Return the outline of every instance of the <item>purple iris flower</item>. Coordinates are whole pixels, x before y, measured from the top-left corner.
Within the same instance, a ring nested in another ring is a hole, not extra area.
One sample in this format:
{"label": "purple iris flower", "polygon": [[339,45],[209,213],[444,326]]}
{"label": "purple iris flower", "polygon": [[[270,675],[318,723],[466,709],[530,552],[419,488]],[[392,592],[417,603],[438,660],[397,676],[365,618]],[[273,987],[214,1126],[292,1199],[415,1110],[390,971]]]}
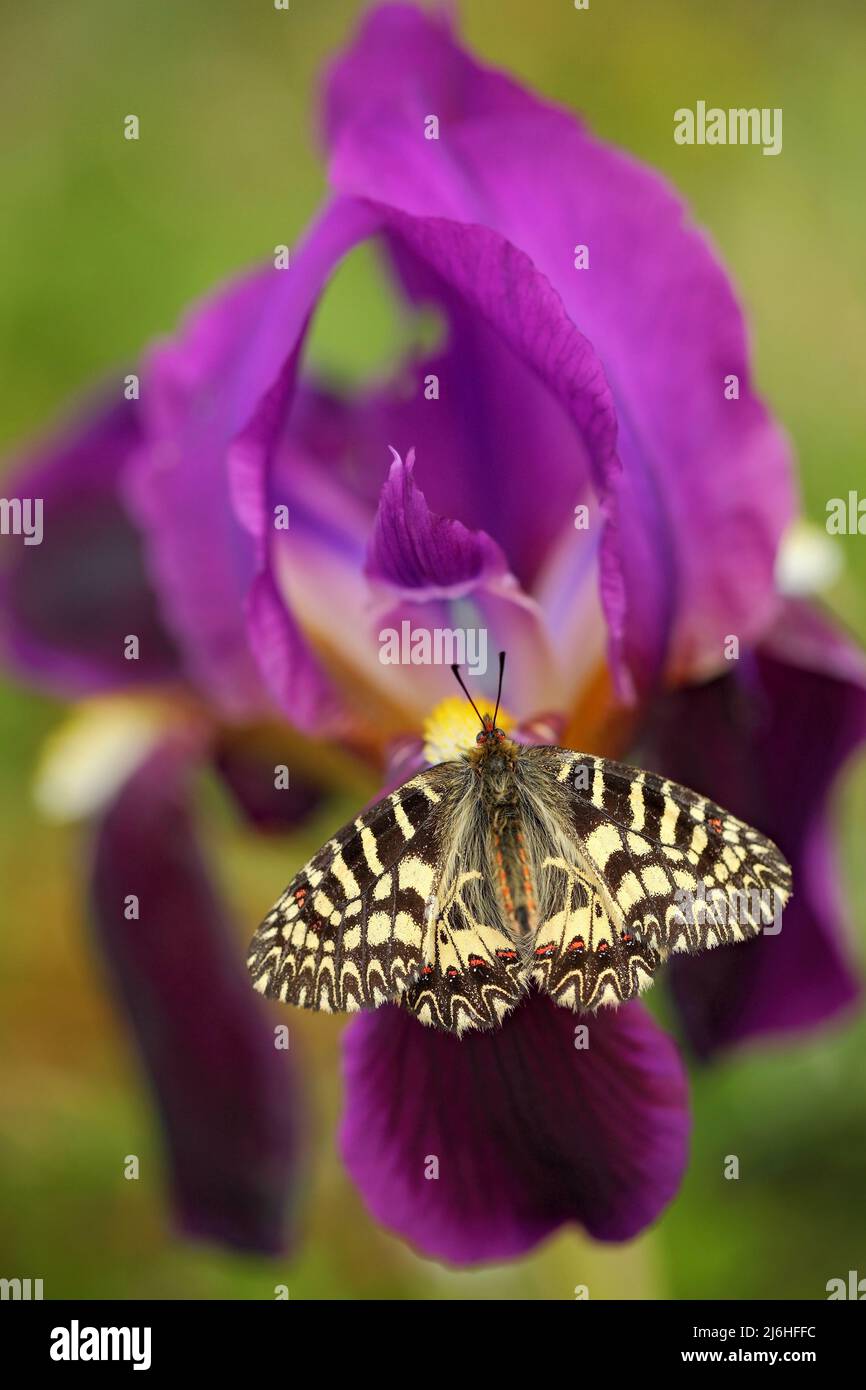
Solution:
{"label": "purple iris flower", "polygon": [[[466,55],[445,21],[399,4],[375,10],[326,77],[323,120],[332,195],[285,269],[267,264],[220,291],[142,361],[140,401],[109,405],[55,440],[18,475],[17,493],[45,498],[44,544],[17,554],[5,577],[8,660],[49,689],[77,696],[148,685],[175,713],[101,813],[91,879],[97,929],[142,1047],[165,1119],[180,1208],[189,1227],[242,1245],[277,1246],[295,1168],[297,1129],[284,1066],[200,858],[185,790],[195,764],[211,759],[257,826],[288,826],[317,796],[314,757],[290,802],[271,790],[278,727],[345,747],[400,780],[420,761],[422,722],[453,689],[447,666],[382,664],[380,633],[475,628],[509,654],[506,707],[519,723],[542,719],[565,745],[640,761],[701,790],[772,836],[792,863],[796,893],[780,935],[675,963],[670,972],[684,1035],[698,1053],[828,1021],[856,999],[827,813],[837,773],[866,736],[866,661],[816,607],[781,597],[773,580],[777,550],[797,507],[787,442],[753,388],[741,310],[718,258],[662,178],[594,138],[579,121]],[[651,1223],[676,1192],[687,1156],[687,1084],[678,1050],[639,1002],[591,1019],[589,1048],[575,1047],[576,1017],[535,996],[493,1033],[458,1039],[433,1033],[393,1006],[356,1018],[345,1031],[344,1161],[375,1216],[430,1254],[462,1263],[516,1255],[568,1220],[603,1240],[624,1240]],[[406,312],[434,308],[445,330],[438,348],[412,351],[393,377],[348,394],[312,378],[303,365],[307,327],[334,268],[358,243],[375,238]],[[142,918],[133,932],[116,905],[140,883]],[[139,661],[123,659],[127,634],[139,635]],[[492,696],[493,661],[474,687]],[[263,908],[284,885],[262,884]]]}

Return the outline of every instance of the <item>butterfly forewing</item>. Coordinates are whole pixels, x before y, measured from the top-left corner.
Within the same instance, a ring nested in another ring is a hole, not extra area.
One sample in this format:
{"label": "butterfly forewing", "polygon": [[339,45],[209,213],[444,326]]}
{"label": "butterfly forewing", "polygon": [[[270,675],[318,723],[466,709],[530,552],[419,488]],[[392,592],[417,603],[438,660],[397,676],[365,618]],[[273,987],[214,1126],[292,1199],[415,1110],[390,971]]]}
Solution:
{"label": "butterfly forewing", "polygon": [[258,991],[292,1004],[324,1010],[352,1011],[377,1005],[400,995],[418,974],[421,964],[426,902],[431,895],[440,846],[442,817],[437,815],[447,792],[447,764],[415,777],[340,830],[296,875],[255,933],[247,963]]}
{"label": "butterfly forewing", "polygon": [[774,922],[791,893],[791,870],[774,843],[699,794],[655,774],[588,755],[559,750],[557,782],[566,788],[574,832],[583,864],[597,883],[610,919],[623,931],[656,948],[662,956],[676,950],[694,951],[751,938]]}

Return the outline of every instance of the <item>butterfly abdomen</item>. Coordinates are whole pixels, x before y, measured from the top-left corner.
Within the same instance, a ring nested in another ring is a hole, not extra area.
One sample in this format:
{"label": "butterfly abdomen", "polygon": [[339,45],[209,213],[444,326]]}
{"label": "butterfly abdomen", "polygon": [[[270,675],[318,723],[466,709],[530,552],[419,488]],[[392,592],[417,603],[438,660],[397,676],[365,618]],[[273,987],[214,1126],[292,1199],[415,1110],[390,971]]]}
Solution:
{"label": "butterfly abdomen", "polygon": [[499,827],[491,826],[491,855],[498,895],[505,919],[519,936],[528,936],[534,928],[536,917],[536,891],[525,838],[519,813],[515,807],[515,813],[500,822]]}
{"label": "butterfly abdomen", "polygon": [[491,876],[504,920],[517,939],[528,938],[534,929],[536,921],[536,893],[529,847],[523,821],[524,801],[521,789],[521,747],[507,739],[497,747],[486,749],[473,761],[478,775],[478,814],[487,839]]}

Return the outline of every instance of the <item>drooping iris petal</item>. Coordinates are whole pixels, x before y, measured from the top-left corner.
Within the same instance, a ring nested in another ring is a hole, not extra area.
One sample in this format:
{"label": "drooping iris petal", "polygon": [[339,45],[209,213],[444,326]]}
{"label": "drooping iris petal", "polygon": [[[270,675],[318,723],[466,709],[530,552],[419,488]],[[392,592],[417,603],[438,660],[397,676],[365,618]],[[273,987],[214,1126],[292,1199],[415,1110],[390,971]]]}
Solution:
{"label": "drooping iris petal", "polygon": [[[458,1038],[422,1026],[407,1012],[388,1006],[353,1021],[345,1037],[346,1108],[341,1137],[342,1154],[374,1217],[430,1254],[459,1264],[508,1258],[526,1251],[564,1222],[579,1222],[595,1239],[628,1240],[655,1219],[677,1190],[686,1160],[688,1127],[686,1081],[675,1048],[639,1003],[581,1018],[534,995],[493,1032]],[[588,1029],[588,1047],[583,1051],[574,1044],[580,1024]]]}
{"label": "drooping iris petal", "polygon": [[[594,139],[571,115],[543,103],[500,74],[482,68],[457,47],[445,22],[404,5],[382,7],[366,19],[354,47],[332,67],[324,112],[332,183],[340,192],[373,200],[397,238],[452,285],[567,402],[581,434],[608,521],[601,550],[601,588],[614,645],[639,683],[649,684],[665,663],[676,673],[720,668],[723,637],[734,629],[745,639],[758,635],[773,610],[772,566],[776,543],[794,508],[785,442],[753,391],[741,314],[727,277],[704,237],[688,225],[681,202],[657,175]],[[618,420],[619,474],[613,452],[611,404]],[[588,267],[577,268],[579,246],[586,247]],[[438,138],[428,138],[430,116],[438,120]],[[563,312],[558,323],[550,294]]]}
{"label": "drooping iris petal", "polygon": [[644,736],[646,756],[665,773],[711,797],[774,839],[793,865],[793,899],[785,909],[780,933],[690,959],[675,958],[671,964],[672,984],[688,1038],[704,1057],[733,1043],[812,1026],[839,1014],[860,992],[848,947],[832,833],[832,794],[841,769],[866,739],[866,660],[824,616],[800,603],[787,605],[777,625],[753,655],[743,656],[728,676],[663,698]]}
{"label": "drooping iris petal", "polygon": [[[286,1246],[297,1163],[298,1117],[288,1052],[277,1049],[264,1004],[251,989],[237,941],[201,858],[187,802],[192,747],[177,741],[164,746],[133,774],[98,828],[91,887],[96,938],[125,1007],[161,1112],[170,1168],[170,1183],[177,1218],[186,1231],[244,1249],[275,1253]],[[137,898],[137,915],[128,919],[131,894]]]}
{"label": "drooping iris petal", "polygon": [[214,766],[247,821],[262,832],[285,832],[300,825],[321,801],[322,789],[295,770],[290,770],[276,741],[270,741],[256,734],[244,735],[239,730],[226,729],[219,735],[212,755]]}
{"label": "drooping iris petal", "polygon": [[[28,462],[4,480],[4,496],[42,503],[42,542],[26,545],[22,536],[3,540],[4,564],[0,587],[5,658],[31,680],[64,694],[84,694],[137,684],[169,680],[179,675],[179,658],[164,626],[145,569],[140,537],[126,514],[120,495],[121,480],[141,439],[139,407],[133,400],[96,407],[40,447]],[[138,659],[126,659],[128,637],[138,637]]]}
{"label": "drooping iris petal", "polygon": [[[261,468],[253,484],[249,455],[261,441],[263,418],[277,427],[275,397],[287,411],[294,387],[294,368],[312,308],[334,263],[366,229],[371,215],[340,201],[326,208],[284,270],[272,266],[252,274],[214,296],[189,319],[176,340],[153,351],[146,365],[141,396],[146,404],[149,448],[141,454],[130,488],[130,501],[146,536],[154,577],[196,678],[221,708],[232,714],[258,713],[267,701],[247,631],[246,599],[263,563],[262,549],[275,521],[263,477],[272,437],[262,438]],[[301,643],[294,654],[297,684],[306,679],[316,694],[322,681],[311,654]],[[239,440],[237,458],[230,460],[230,447]]]}

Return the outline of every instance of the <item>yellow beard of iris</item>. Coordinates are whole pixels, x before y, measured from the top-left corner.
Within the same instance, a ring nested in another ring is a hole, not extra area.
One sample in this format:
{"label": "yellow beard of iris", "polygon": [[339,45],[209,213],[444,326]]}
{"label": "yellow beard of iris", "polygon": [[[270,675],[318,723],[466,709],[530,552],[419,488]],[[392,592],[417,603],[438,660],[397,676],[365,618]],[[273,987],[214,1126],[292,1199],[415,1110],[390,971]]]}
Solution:
{"label": "yellow beard of iris", "polygon": [[[438,704],[424,722],[424,756],[426,761],[431,764],[457,759],[471,749],[476,743],[480,726],[478,718],[467,700],[460,696],[451,696]],[[513,728],[516,721],[500,707],[497,717],[497,726],[505,731]],[[493,705],[477,702],[481,714],[493,714]]]}

